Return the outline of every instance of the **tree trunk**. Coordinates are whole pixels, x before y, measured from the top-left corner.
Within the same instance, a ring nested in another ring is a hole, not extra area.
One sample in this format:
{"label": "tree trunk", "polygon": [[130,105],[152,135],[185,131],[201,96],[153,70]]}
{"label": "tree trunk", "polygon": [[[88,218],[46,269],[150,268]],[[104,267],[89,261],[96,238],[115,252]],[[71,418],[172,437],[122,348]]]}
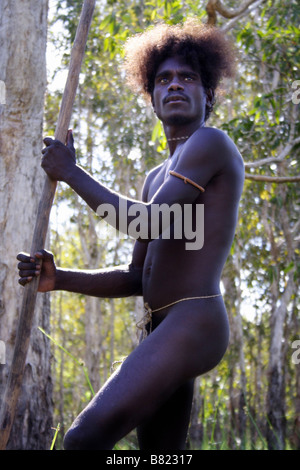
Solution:
{"label": "tree trunk", "polygon": [[[88,371],[88,375],[94,390],[97,391],[100,387],[101,383],[100,378],[100,367],[102,351],[102,338],[101,331],[102,323],[101,300],[95,297],[86,296],[85,301],[85,338],[86,342],[85,363]],[[88,207],[88,233],[83,227],[83,215],[80,204],[79,199],[76,198],[78,226],[79,233],[82,251],[84,256],[86,269],[98,269],[99,267],[102,254],[102,250],[99,246],[97,238],[96,227],[96,223],[92,211]]]}
{"label": "tree trunk", "polygon": [[272,314],[271,331],[271,340],[268,372],[269,378],[267,401],[267,413],[268,419],[267,436],[269,449],[275,449],[282,450],[285,446],[285,426],[286,422],[285,413],[285,398],[284,400],[285,385],[283,371],[283,364],[282,343],[285,317],[287,312],[287,307],[294,290],[294,281],[293,279],[294,273],[292,272],[289,277],[286,288],[278,306]]}
{"label": "tree trunk", "polygon": [[86,343],[85,364],[88,370],[89,378],[95,392],[99,390],[101,384],[100,375],[100,369],[102,349],[102,344],[101,325],[102,321],[101,300],[95,297],[86,297],[85,302],[85,333]]}
{"label": "tree trunk", "polygon": [[[0,264],[0,339],[5,342],[6,350],[5,364],[0,366],[0,396],[3,396],[13,352],[16,331],[23,292],[17,281],[16,256],[19,251],[30,249],[38,203],[44,179],[44,174],[40,167],[40,154],[42,146],[43,107],[46,82],[46,69],[45,62],[48,0],[33,1],[1,0],[0,8],[0,79],[5,87],[5,100],[0,101],[0,227],[1,231]],[[8,449],[48,449],[51,442],[52,434],[52,387],[50,367],[50,343],[37,328],[38,325],[49,331],[49,295],[38,294],[35,317],[30,346],[26,363],[23,385],[13,426],[8,444]]]}
{"label": "tree trunk", "polygon": [[203,407],[203,398],[200,392],[200,377],[197,377],[195,381],[193,403],[191,413],[190,425],[189,430],[189,441],[191,449],[201,449],[203,438],[203,423],[200,419],[200,412]]}
{"label": "tree trunk", "polygon": [[[231,415],[231,420],[235,425],[238,436],[241,442],[242,448],[245,444],[246,426],[245,403],[246,405],[246,371],[244,351],[244,342],[242,321],[241,312],[241,282],[240,275],[241,271],[240,260],[240,251],[238,245],[236,245],[236,252],[232,257],[228,259],[227,264],[223,272],[222,280],[225,290],[224,298],[227,310],[230,326],[230,338],[229,351],[234,361],[239,367],[239,371],[231,370],[230,375],[230,379],[231,391],[230,395]],[[239,373],[239,390],[234,388],[235,373]],[[232,442],[232,436],[229,436],[230,442]],[[236,398],[238,392],[238,401]]]}
{"label": "tree trunk", "polygon": [[[284,348],[283,349],[284,329],[288,308],[292,298],[296,291],[294,278],[296,262],[294,253],[296,252],[297,241],[293,238],[293,234],[290,225],[287,210],[287,187],[281,187],[278,193],[285,203],[280,209],[280,219],[285,245],[285,262],[288,267],[293,261],[293,267],[282,281],[284,282],[284,291],[280,294],[281,289],[279,275],[277,270],[271,285],[272,295],[272,308],[270,322],[270,347],[268,371],[268,387],[266,408],[268,421],[267,432],[267,438],[269,449],[277,449],[281,450],[285,448],[285,433],[286,429],[285,402]],[[268,223],[267,206],[265,203],[262,220],[270,243],[273,265],[276,266],[276,261],[280,252],[280,246],[277,241],[273,228],[275,224]],[[271,220],[275,222],[275,209],[274,207],[271,216]],[[284,168],[278,168],[279,174]]]}

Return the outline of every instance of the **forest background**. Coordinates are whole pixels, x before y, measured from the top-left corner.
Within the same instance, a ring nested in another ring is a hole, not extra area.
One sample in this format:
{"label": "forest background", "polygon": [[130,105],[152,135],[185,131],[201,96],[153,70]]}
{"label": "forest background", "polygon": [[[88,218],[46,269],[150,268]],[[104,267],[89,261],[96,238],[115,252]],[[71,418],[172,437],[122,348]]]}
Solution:
{"label": "forest background", "polygon": [[[105,185],[139,200],[145,174],[167,156],[167,146],[160,124],[149,107],[125,86],[122,65],[124,43],[129,35],[140,32],[160,20],[173,24],[182,22],[189,16],[195,16],[226,31],[237,47],[238,61],[236,77],[226,82],[208,125],[224,129],[236,143],[245,161],[246,178],[235,239],[222,276],[222,288],[231,326],[230,346],[220,366],[196,381],[188,446],[192,449],[300,449],[300,328],[299,305],[299,167],[300,131],[299,110],[300,94],[298,1],[247,0],[243,1],[189,0],[98,0],[85,55],[72,121],[78,162]],[[0,47],[0,81],[6,85],[6,95],[0,103],[1,203],[0,340],[6,344],[6,360],[0,364],[0,398],[3,394],[12,354],[22,289],[17,285],[16,254],[22,250],[29,250],[42,176],[39,166],[43,135],[53,135],[57,118],[72,43],[78,22],[82,1],[26,0],[30,17],[15,0],[9,4],[6,0],[0,6],[0,43],[13,53],[8,61],[5,49]],[[61,449],[63,432],[110,375],[112,365],[130,353],[138,341],[136,324],[143,314],[142,298],[100,299],[62,292],[39,295],[20,402],[8,447],[14,449],[49,449],[57,427],[56,449]],[[128,263],[130,258],[133,240],[114,236],[66,185],[59,184],[53,209],[47,246],[54,254],[57,265],[69,268],[96,268]],[[118,444],[117,449],[137,449],[136,435],[132,433]],[[25,49],[20,48],[20,36],[12,33],[26,28]],[[5,16],[9,8],[19,14]],[[48,77],[41,71],[46,69],[46,44]],[[31,47],[30,60],[25,54]]]}

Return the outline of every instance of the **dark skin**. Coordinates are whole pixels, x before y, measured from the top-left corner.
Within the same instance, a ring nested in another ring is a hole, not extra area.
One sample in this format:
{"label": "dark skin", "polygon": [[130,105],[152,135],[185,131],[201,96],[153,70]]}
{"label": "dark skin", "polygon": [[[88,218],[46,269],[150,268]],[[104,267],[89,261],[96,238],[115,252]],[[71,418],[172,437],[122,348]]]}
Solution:
{"label": "dark skin", "polygon": [[[141,204],[151,218],[151,204],[204,204],[204,246],[198,250],[186,250],[186,239],[137,239],[134,246],[132,260],[129,266],[87,271],[65,270],[55,266],[52,254],[43,250],[35,256],[43,260],[42,267],[26,254],[19,254],[20,283],[24,285],[36,275],[40,276],[39,290],[43,292],[60,289],[100,297],[117,297],[141,295],[154,310],[180,299],[219,294],[221,274],[233,240],[244,179],[244,168],[241,156],[232,141],[222,132],[216,129],[205,127],[205,108],[213,93],[203,88],[200,75],[179,57],[171,57],[160,64],[156,75],[152,100],[154,110],[163,123],[167,140],[190,135],[188,140],[169,140],[170,157],[149,173],[145,181]],[[140,449],[184,449],[191,410],[194,379],[217,365],[226,351],[229,334],[227,315],[222,296],[206,299],[186,300],[154,313],[152,331],[127,358],[75,421],[65,436],[64,445],[66,449],[112,449],[115,443],[137,427]],[[72,135],[69,131],[67,146],[46,137],[42,166],[51,179],[67,182],[96,212],[99,204],[108,203],[117,208],[121,197],[128,207],[136,202],[109,190],[76,165]],[[171,168],[205,188],[205,193],[168,173]]]}

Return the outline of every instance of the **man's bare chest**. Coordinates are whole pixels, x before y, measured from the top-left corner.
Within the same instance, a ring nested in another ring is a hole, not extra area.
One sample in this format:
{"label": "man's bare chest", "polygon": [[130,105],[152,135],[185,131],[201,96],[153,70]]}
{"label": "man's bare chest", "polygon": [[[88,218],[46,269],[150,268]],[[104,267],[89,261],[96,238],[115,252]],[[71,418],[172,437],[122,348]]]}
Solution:
{"label": "man's bare chest", "polygon": [[168,159],[162,164],[154,175],[149,185],[148,197],[148,201],[151,200],[154,195],[162,185],[169,175],[169,171],[174,170],[177,164],[179,156],[179,153],[177,153],[172,156],[173,157]]}

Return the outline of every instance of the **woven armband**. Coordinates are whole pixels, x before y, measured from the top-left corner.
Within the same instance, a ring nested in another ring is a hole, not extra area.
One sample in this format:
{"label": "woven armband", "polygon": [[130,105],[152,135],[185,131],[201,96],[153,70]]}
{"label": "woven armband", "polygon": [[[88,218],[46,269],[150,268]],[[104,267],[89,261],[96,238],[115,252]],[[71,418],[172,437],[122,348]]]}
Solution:
{"label": "woven armband", "polygon": [[169,171],[169,174],[183,180],[185,184],[189,183],[198,189],[202,192],[205,192],[205,189],[201,186],[196,183],[190,179],[174,171]]}

